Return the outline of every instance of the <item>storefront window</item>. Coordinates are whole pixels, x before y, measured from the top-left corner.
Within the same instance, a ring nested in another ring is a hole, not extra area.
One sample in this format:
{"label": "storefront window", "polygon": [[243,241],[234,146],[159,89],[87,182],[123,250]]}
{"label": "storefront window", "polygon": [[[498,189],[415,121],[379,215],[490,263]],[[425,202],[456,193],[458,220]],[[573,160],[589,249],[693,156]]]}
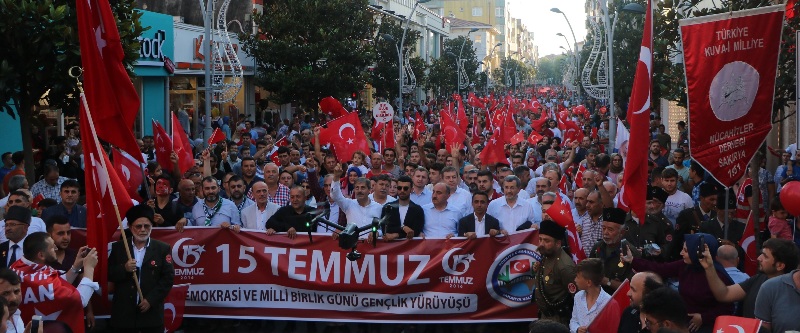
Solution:
{"label": "storefront window", "polygon": [[[205,111],[205,104],[204,91],[197,89],[199,80],[201,85],[203,77],[195,76],[181,76],[177,75],[170,79],[170,110],[172,111],[184,109],[189,115],[190,119],[191,133],[198,133],[198,128],[202,126],[196,121],[196,114],[202,115]],[[232,101],[220,104],[216,104],[212,105],[212,118],[216,118],[216,116],[227,117],[230,127],[233,128],[238,120],[238,115],[244,112],[245,99],[243,87]],[[224,82],[228,83],[231,82],[232,78],[227,77]]]}

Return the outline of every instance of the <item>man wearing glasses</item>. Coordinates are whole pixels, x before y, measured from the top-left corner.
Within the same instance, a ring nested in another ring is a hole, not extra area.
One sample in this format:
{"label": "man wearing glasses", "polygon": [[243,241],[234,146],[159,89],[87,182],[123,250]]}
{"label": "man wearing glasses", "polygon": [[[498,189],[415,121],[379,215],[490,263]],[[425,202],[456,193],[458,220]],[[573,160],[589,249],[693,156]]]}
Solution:
{"label": "man wearing glasses", "polygon": [[7,241],[0,243],[0,260],[2,267],[8,267],[23,256],[23,242],[27,234],[31,219],[31,214],[30,210],[19,206],[12,206],[8,208],[5,217],[6,217],[4,229]]}
{"label": "man wearing glasses", "polygon": [[[14,191],[9,194],[8,200],[7,207],[15,206],[19,206],[24,208],[30,210],[30,203],[28,195],[24,192],[20,191]],[[27,234],[30,234],[34,232],[46,231],[46,226],[43,220],[32,215],[30,224],[28,228]],[[5,232],[0,232],[0,242],[4,242],[8,240],[5,235]],[[5,224],[5,220],[0,221],[0,228],[4,228]]]}
{"label": "man wearing glasses", "polygon": [[[129,227],[132,232],[132,237],[128,245],[133,258],[129,260],[125,248],[126,244],[120,241],[113,243],[108,262],[108,280],[116,285],[112,304],[111,323],[114,328],[124,331],[147,332],[164,332],[164,301],[172,288],[174,277],[174,270],[172,261],[170,245],[150,237],[154,221],[154,212],[152,208],[146,205],[138,205],[129,209],[126,215]],[[133,277],[135,273],[138,277],[144,299],[140,299]]]}
{"label": "man wearing glasses", "polygon": [[401,176],[397,181],[397,191],[398,199],[385,205],[382,210],[381,217],[389,215],[389,218],[383,238],[388,241],[400,238],[410,239],[418,236],[423,229],[425,220],[424,211],[421,206],[411,201],[410,197],[412,184],[412,179],[407,176]]}

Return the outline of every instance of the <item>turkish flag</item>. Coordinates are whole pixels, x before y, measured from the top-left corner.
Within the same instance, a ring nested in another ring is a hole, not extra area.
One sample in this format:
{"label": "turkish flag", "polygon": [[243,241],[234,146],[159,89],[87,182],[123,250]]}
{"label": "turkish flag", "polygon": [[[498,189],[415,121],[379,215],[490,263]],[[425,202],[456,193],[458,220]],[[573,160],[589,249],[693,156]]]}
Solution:
{"label": "turkish flag", "polygon": [[77,0],[76,4],[81,60],[83,71],[85,96],[89,108],[95,111],[94,121],[97,126],[96,133],[103,140],[131,154],[138,161],[144,163],[132,130],[140,107],[140,100],[123,64],[124,52],[121,44],[116,22],[111,10],[108,0]]}
{"label": "turkish flag", "polygon": [[163,170],[167,170],[171,172],[173,169],[172,163],[170,157],[173,150],[172,144],[172,140],[161,125],[156,121],[152,119],[152,125],[154,136],[154,145],[156,156],[156,160]]}
{"label": "turkish flag", "polygon": [[622,196],[623,206],[628,207],[640,220],[640,224],[645,224],[646,198],[648,179],[648,148],[650,140],[649,121],[651,102],[652,64],[653,64],[652,49],[653,42],[652,35],[652,15],[651,2],[647,1],[645,21],[639,60],[632,90],[631,100],[629,105],[627,119],[631,126],[628,153],[628,158],[624,160],[624,191]]}
{"label": "turkish flag", "polygon": [[[687,82],[691,156],[725,187],[732,187],[744,174],[750,161],[773,127],[771,120],[785,6],[777,5],[683,20],[679,22],[684,50],[685,73]],[[632,143],[637,142],[631,129]],[[626,177],[629,169],[625,166]],[[629,151],[635,151],[632,146]]]}
{"label": "turkish flag", "polygon": [[512,136],[510,142],[512,144],[516,144],[525,141],[525,134],[523,131],[519,131],[519,132]]}
{"label": "turkish flag", "polygon": [[[86,219],[87,245],[97,249],[98,254],[107,254],[109,250],[109,244],[115,231],[120,228],[124,215],[133,205],[132,201],[127,192],[126,188],[99,142],[91,111],[84,103],[86,101],[82,98],[80,119],[81,135],[81,143],[85,158],[85,186],[87,209]],[[103,294],[99,301],[108,305],[108,295],[107,274],[97,274],[94,279],[99,284]],[[95,271],[100,272],[107,272],[107,255],[98,255],[98,261]],[[61,303],[60,307],[66,308]],[[83,331],[81,322],[81,332]]]}
{"label": "turkish flag", "polygon": [[[391,120],[385,124],[383,132],[383,136],[381,142],[381,152],[387,148],[395,148],[395,136],[393,120]],[[368,151],[364,153],[369,153]]]}
{"label": "turkish flag", "polygon": [[184,314],[185,306],[185,302],[190,284],[182,284],[180,285],[173,285],[168,295],[164,301],[164,327],[167,332],[174,332],[181,326]]}
{"label": "turkish flag", "polygon": [[556,200],[545,212],[549,215],[552,220],[567,229],[568,237],[568,242],[573,259],[576,263],[587,258],[578,235],[577,228],[573,219],[570,205],[562,200],[560,195],[556,195]]}
{"label": "turkish flag", "polygon": [[508,164],[508,161],[505,155],[504,147],[504,143],[501,139],[499,129],[495,129],[491,138],[487,141],[486,145],[483,149],[480,154],[480,160],[482,165],[486,166],[493,165],[499,163]]}
{"label": "turkish flag", "polygon": [[413,139],[419,141],[419,140],[427,130],[427,129],[423,120],[420,114],[418,112],[416,115],[416,119],[414,124],[414,128]]}
{"label": "turkish flag", "polygon": [[451,146],[458,145],[458,149],[463,148],[463,143],[466,138],[466,130],[462,131],[451,118],[445,115],[440,118],[441,123],[442,133],[444,134],[445,142],[445,148],[449,153],[451,150]]}
{"label": "turkish flag", "polygon": [[477,98],[473,91],[468,94],[468,104],[473,107],[480,108],[486,108],[486,106],[481,100]]}
{"label": "turkish flag", "polygon": [[785,15],[787,19],[792,19],[796,16],[795,15],[796,0],[788,0],[786,3],[786,13]]}
{"label": "turkish flag", "polygon": [[535,131],[532,131],[531,135],[528,138],[528,142],[532,145],[537,145],[543,138],[544,137]]}
{"label": "turkish flag", "polygon": [[275,142],[275,146],[281,147],[282,146],[289,146],[289,144],[286,136],[284,136]]}
{"label": "turkish flag", "polygon": [[481,129],[478,122],[479,117],[477,114],[473,114],[473,123],[471,140],[471,144],[474,145],[478,143],[480,143],[480,137]]}
{"label": "turkish flag", "polygon": [[531,122],[531,126],[535,132],[540,132],[542,131],[542,127],[547,121],[548,119],[543,113],[540,118]]}
{"label": "turkish flag", "polygon": [[587,332],[617,332],[619,327],[620,320],[622,316],[622,312],[630,305],[630,300],[627,294],[630,289],[629,279],[625,279],[618,289],[614,293],[611,299],[600,311],[587,328]]}
{"label": "turkish flag", "polygon": [[41,193],[40,192],[37,196],[32,199],[31,203],[31,207],[38,207],[39,202],[40,202],[44,199],[45,199],[44,195]]}
{"label": "turkish flag", "polygon": [[505,143],[510,143],[512,138],[517,132],[516,125],[514,122],[514,113],[510,108],[506,108],[501,129],[501,135]]}
{"label": "turkish flag", "polygon": [[759,253],[755,239],[754,221],[752,211],[751,211],[748,217],[742,237],[739,242],[739,246],[744,250],[745,254],[743,260],[744,272],[751,276],[755,275],[758,271],[758,262],[757,260]]}
{"label": "turkish flag", "polygon": [[84,323],[84,314],[80,292],[72,285],[59,276],[61,272],[47,265],[29,264],[22,260],[17,260],[9,268],[22,278],[21,291],[24,296],[19,306],[23,322],[29,322],[33,315],[41,315],[42,319],[50,321],[56,320],[68,325],[73,332],[80,333],[85,332]]}
{"label": "turkish flag", "polygon": [[189,170],[194,164],[194,159],[192,151],[192,147],[189,142],[188,136],[180,124],[175,113],[172,113],[172,118],[173,149],[178,156],[178,162],[180,173],[182,174]]}
{"label": "turkish flag", "polygon": [[319,103],[319,107],[322,112],[329,115],[331,119],[335,119],[343,116],[348,113],[347,111],[338,100],[330,96],[322,99]]}
{"label": "turkish flag", "polygon": [[465,113],[465,109],[462,100],[460,96],[458,96],[457,103],[457,115],[455,119],[459,129],[463,132],[466,133],[468,125],[468,119]]}
{"label": "turkish flag", "polygon": [[587,168],[584,164],[580,164],[577,172],[575,178],[576,187],[581,188],[583,187],[583,172],[588,169]]}
{"label": "turkish flag", "polygon": [[116,149],[112,149],[113,159],[113,165],[118,175],[120,175],[130,197],[135,199],[140,202],[143,201],[138,192],[138,188],[143,182],[143,176],[141,164],[128,154],[120,151]]}
{"label": "turkish flag", "polygon": [[510,267],[510,273],[515,274],[525,273],[530,272],[531,268],[531,264],[529,259],[523,259],[519,260],[514,260],[510,261],[509,265]]}
{"label": "turkish flag", "polygon": [[361,151],[368,154],[371,150],[357,113],[352,112],[326,123],[327,128],[321,128],[319,136],[320,140],[320,144],[332,144],[337,158],[340,162],[351,161],[353,153],[357,151]]}
{"label": "turkish flag", "polygon": [[374,123],[371,129],[371,131],[370,138],[375,141],[380,141],[382,138],[382,132],[386,124],[378,121],[374,121]]}
{"label": "turkish flag", "polygon": [[215,128],[211,135],[209,139],[209,145],[212,145],[225,140],[226,138],[225,133],[220,130],[220,128]]}
{"label": "turkish flag", "polygon": [[713,331],[719,333],[755,333],[759,332],[762,322],[761,320],[757,319],[732,316],[718,316],[715,321]]}

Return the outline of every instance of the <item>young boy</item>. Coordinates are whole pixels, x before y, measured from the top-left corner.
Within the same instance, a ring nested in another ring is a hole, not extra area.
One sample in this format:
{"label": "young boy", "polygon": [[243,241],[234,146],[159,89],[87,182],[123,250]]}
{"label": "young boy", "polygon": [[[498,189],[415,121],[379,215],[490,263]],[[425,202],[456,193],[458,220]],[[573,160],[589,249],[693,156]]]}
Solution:
{"label": "young boy", "polygon": [[603,262],[598,258],[583,259],[576,267],[577,272],[575,282],[580,291],[576,293],[574,300],[574,304],[572,316],[569,327],[572,333],[587,333],[587,328],[594,318],[598,315],[600,311],[611,298],[609,294],[602,290],[601,286],[601,282],[603,278]]}

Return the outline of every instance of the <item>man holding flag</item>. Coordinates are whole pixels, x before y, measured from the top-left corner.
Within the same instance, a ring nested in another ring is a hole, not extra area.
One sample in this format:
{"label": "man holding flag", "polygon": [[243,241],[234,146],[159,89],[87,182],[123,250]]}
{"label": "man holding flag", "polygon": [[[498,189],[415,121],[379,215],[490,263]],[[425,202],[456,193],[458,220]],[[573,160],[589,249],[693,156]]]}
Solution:
{"label": "man holding flag", "polygon": [[575,269],[575,264],[572,259],[562,248],[564,240],[566,229],[551,220],[545,220],[540,223],[538,251],[542,256],[542,261],[534,265],[535,301],[539,309],[538,319],[548,319],[559,322],[565,325],[569,325],[573,309],[573,297],[577,290],[575,283],[576,274]]}

